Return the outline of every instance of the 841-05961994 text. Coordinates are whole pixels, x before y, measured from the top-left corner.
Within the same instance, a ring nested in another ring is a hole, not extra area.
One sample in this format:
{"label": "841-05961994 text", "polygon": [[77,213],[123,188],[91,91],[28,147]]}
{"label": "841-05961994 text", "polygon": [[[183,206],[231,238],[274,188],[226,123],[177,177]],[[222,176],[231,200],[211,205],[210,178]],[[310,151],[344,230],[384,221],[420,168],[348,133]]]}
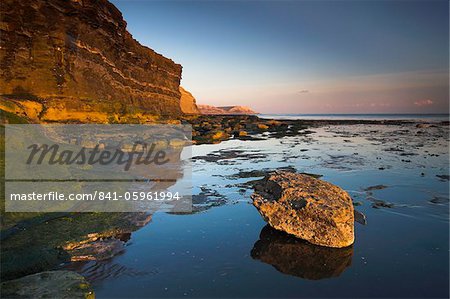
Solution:
{"label": "841-05961994 text", "polygon": [[108,191],[96,191],[88,193],[72,193],[68,194],[52,191],[47,193],[38,193],[34,192],[30,193],[10,193],[10,201],[24,200],[39,201],[62,201],[66,200],[73,201],[75,200],[80,201],[93,201],[97,200],[102,201],[116,201],[120,200],[131,201],[176,201],[181,200],[182,196],[178,192],[162,191],[145,192],[141,191],[128,191],[124,192]]}

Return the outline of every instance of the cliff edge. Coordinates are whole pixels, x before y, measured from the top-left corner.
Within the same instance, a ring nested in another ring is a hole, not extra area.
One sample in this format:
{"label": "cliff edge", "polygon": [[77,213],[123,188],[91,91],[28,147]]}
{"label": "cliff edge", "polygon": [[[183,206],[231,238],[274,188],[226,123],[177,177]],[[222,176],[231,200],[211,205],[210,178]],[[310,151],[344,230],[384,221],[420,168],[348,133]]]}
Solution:
{"label": "cliff edge", "polygon": [[126,23],[118,9],[106,0],[46,0],[26,1],[4,0],[0,6],[0,96],[0,109],[21,114],[40,121],[122,122],[136,117],[141,122],[156,115],[171,117],[181,115],[180,99],[181,95],[179,89],[182,66],[138,43],[126,29]]}
{"label": "cliff edge", "polygon": [[200,114],[200,112],[196,104],[196,100],[191,93],[187,91],[182,87],[180,86],[179,91],[180,89],[181,96],[180,101],[180,105],[181,111],[185,114]]}

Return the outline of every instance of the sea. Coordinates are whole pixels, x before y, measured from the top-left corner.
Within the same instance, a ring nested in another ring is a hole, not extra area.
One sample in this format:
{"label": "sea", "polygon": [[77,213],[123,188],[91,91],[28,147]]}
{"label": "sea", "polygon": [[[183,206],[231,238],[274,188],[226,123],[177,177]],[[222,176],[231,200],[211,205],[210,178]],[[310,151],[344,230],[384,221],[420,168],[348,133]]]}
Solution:
{"label": "sea", "polygon": [[448,114],[258,114],[259,117],[267,119],[289,119],[296,120],[294,119],[315,120],[408,120],[412,121],[433,122],[449,121],[450,115]]}
{"label": "sea", "polygon": [[[106,261],[81,262],[69,265],[88,279],[92,283],[97,298],[214,298],[218,297],[253,298],[448,298],[449,292],[449,125],[440,125],[418,128],[414,122],[389,125],[375,124],[327,125],[308,128],[302,135],[274,138],[267,133],[261,134],[259,141],[229,140],[218,144],[192,145],[192,167],[185,169],[192,175],[194,212],[185,214],[160,212],[153,213],[151,222],[133,233],[122,253]],[[253,192],[250,181],[263,178],[254,170],[266,170],[285,169],[319,175],[324,180],[339,186],[348,192],[353,200],[355,209],[365,216],[365,221],[355,223],[355,242],[351,247],[341,249],[327,248],[310,244],[270,229],[252,204],[251,196]],[[303,115],[263,115],[261,117],[307,119],[418,119],[429,122],[447,120],[449,115]]]}

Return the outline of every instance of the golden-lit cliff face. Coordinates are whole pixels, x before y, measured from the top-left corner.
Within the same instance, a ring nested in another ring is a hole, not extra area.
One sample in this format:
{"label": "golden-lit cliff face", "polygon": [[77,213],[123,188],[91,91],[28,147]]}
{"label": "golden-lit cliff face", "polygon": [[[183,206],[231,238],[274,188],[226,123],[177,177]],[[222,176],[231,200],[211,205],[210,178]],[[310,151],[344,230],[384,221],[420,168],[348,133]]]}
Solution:
{"label": "golden-lit cliff face", "polygon": [[[0,51],[0,92],[2,96],[0,108],[11,111],[20,110],[29,117],[45,121],[120,122],[133,118],[151,118],[156,115],[173,117],[181,114],[179,89],[182,67],[171,60],[138,43],[126,29],[126,24],[119,10],[106,0],[47,0],[25,1],[3,0],[0,9],[1,20],[0,25],[1,34]],[[32,106],[31,110],[25,108]]]}
{"label": "golden-lit cliff face", "polygon": [[181,109],[184,114],[200,114],[200,112],[196,104],[196,100],[191,93],[180,86],[180,94],[181,92],[180,105]]}

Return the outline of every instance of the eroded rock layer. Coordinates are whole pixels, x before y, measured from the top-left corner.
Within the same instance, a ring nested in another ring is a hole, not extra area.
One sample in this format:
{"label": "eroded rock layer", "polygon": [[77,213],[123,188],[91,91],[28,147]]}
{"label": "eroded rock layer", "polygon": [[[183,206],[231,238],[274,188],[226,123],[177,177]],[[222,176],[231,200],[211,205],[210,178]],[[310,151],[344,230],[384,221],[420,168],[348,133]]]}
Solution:
{"label": "eroded rock layer", "polygon": [[4,0],[0,6],[1,23],[0,62],[0,93],[4,101],[16,101],[28,100],[39,102],[42,107],[37,116],[43,121],[77,120],[86,121],[106,121],[113,116],[109,121],[120,121],[120,115],[147,114],[175,116],[181,114],[179,85],[181,77],[182,66],[138,43],[126,29],[126,24],[119,10],[106,0],[50,0],[24,1]]}

